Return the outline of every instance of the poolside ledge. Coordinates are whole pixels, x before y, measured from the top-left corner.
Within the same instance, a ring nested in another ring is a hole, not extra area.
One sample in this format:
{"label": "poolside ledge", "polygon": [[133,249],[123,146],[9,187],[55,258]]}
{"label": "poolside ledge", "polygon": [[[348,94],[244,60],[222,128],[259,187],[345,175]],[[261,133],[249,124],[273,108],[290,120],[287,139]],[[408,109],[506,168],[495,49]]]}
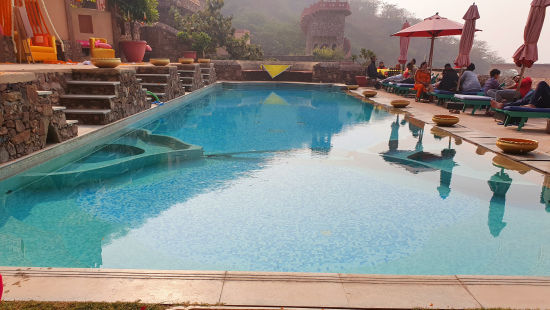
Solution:
{"label": "poolside ledge", "polygon": [[437,276],[405,276],[284,273],[182,271],[121,270],[87,269],[16,268],[0,267],[5,283],[4,300],[62,301],[127,302],[160,303],[174,305],[190,302],[204,304],[232,306],[265,307],[384,309],[411,308],[504,308],[539,309],[550,308],[550,278],[536,277]]}

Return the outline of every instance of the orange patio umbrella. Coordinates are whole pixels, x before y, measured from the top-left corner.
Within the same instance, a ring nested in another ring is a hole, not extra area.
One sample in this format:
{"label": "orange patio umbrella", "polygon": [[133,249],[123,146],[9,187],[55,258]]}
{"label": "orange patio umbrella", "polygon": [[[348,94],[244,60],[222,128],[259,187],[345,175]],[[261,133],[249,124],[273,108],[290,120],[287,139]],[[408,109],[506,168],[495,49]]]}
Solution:
{"label": "orange patio umbrella", "polygon": [[[538,46],[537,46],[544,23],[546,13],[546,9],[550,4],[550,0],[533,0],[531,4],[531,8],[524,32],[524,42],[512,57],[517,66],[521,67],[520,80],[522,80],[525,72],[525,68],[530,68],[538,59]],[[521,81],[518,85],[518,92],[521,85]]]}
{"label": "orange patio umbrella", "polygon": [[461,68],[469,66],[471,62],[470,59],[470,54],[473,46],[476,29],[476,20],[480,18],[480,16],[477,5],[474,3],[467,11],[463,18],[467,22],[465,22],[460,42],[459,53],[458,57],[455,61],[455,65]]}
{"label": "orange patio umbrella", "polygon": [[431,71],[432,67],[433,57],[435,38],[445,36],[461,35],[464,27],[464,25],[440,16],[437,12],[434,16],[427,18],[423,21],[408,28],[402,30],[392,35],[392,36],[407,37],[422,37],[431,38],[431,44],[429,61],[428,63]]}
{"label": "orange patio umbrella", "polygon": [[[398,60],[399,64],[405,65],[407,62],[408,57],[408,52],[410,41],[410,37],[401,37],[400,40],[400,56]],[[410,25],[407,20],[403,25],[402,30],[406,29],[410,27]]]}

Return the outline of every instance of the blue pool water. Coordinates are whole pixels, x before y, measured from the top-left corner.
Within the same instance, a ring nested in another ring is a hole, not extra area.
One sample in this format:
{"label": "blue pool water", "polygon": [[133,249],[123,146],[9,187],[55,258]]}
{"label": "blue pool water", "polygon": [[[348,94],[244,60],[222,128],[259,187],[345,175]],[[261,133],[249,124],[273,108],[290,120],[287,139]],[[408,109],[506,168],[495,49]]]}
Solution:
{"label": "blue pool water", "polygon": [[[182,103],[180,108],[148,120],[138,128],[154,135],[169,136],[204,148],[205,157],[193,160],[169,159],[95,174],[75,173],[59,179],[52,170],[50,176],[39,177],[27,172],[0,183],[0,266],[221,270],[352,273],[373,274],[421,274],[550,275],[550,178],[453,137],[447,137],[428,126],[404,120],[403,115],[394,115],[348,96],[335,88],[265,84],[245,85],[218,85]],[[99,163],[132,156],[142,152],[119,147],[129,138],[114,138],[110,146],[66,163],[63,157],[45,165],[55,166],[57,172],[70,172]],[[25,185],[12,186],[20,180],[27,180]]]}

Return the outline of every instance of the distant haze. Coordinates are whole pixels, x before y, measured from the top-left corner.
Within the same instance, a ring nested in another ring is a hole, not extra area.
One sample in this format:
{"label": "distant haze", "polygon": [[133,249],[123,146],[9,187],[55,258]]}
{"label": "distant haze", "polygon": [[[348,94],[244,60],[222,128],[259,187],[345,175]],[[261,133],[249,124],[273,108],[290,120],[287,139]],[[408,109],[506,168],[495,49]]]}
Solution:
{"label": "distant haze", "polygon": [[[494,51],[507,62],[512,62],[512,56],[517,49],[523,42],[523,33],[526,21],[529,13],[531,0],[479,0],[475,2],[478,6],[481,17],[477,24],[478,28],[484,30],[476,35],[476,38],[487,42]],[[426,18],[433,15],[437,12],[442,16],[456,21],[463,22],[462,18],[464,14],[473,1],[459,0],[385,0],[385,2],[393,4],[408,10],[418,18]],[[550,63],[550,15],[548,15],[539,43],[539,63]]]}

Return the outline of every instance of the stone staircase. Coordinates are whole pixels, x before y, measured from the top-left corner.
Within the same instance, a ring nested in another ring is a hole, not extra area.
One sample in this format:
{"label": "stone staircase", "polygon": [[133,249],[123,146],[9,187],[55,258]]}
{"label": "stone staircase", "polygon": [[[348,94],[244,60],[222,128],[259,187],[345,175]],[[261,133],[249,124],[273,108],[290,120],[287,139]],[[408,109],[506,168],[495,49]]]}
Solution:
{"label": "stone staircase", "polygon": [[[65,112],[66,108],[62,106],[51,106],[52,110],[51,118],[48,127],[47,132],[46,143],[60,143],[70,139],[78,135],[78,120],[67,120]],[[52,91],[37,91],[37,93],[39,100],[43,104],[51,105],[51,101]]]}
{"label": "stone staircase", "polygon": [[177,67],[173,66],[158,67],[152,66],[144,66],[136,68],[137,76],[141,81],[140,83],[143,89],[145,89],[156,95],[161,101],[165,102],[181,96],[185,94],[185,90],[180,81]]}
{"label": "stone staircase", "polygon": [[200,64],[201,74],[204,85],[209,85],[215,83],[217,79],[216,76],[216,72],[213,63],[210,63],[206,64]]}
{"label": "stone staircase", "polygon": [[203,78],[201,73],[201,69],[199,64],[178,64],[174,66],[176,66],[182,86],[184,87],[187,92],[191,92],[204,87]]}
{"label": "stone staircase", "polygon": [[68,119],[75,119],[84,124],[97,125],[105,125],[137,113],[150,108],[150,103],[146,99],[146,94],[140,85],[135,72],[133,69],[85,69],[81,70],[73,70],[72,79],[67,81],[67,85],[66,94],[60,96],[60,104],[66,108],[64,111]]}

